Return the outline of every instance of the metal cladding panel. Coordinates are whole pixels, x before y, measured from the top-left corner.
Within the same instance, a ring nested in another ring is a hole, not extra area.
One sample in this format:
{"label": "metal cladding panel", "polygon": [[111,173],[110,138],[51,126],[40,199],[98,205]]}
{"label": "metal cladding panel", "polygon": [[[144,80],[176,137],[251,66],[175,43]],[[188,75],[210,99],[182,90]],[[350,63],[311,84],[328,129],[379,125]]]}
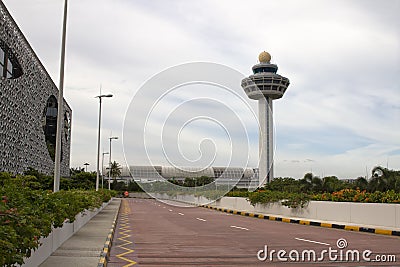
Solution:
{"label": "metal cladding panel", "polygon": [[[31,167],[45,174],[52,174],[54,170],[54,163],[47,148],[43,126],[43,116],[47,101],[51,95],[58,97],[58,89],[13,19],[7,10],[2,1],[0,1],[0,38],[12,52],[17,59],[22,69],[22,75],[15,79],[8,79],[0,77],[0,171],[4,171],[14,173],[21,173]],[[72,111],[64,99],[63,105],[64,115],[62,129],[62,149],[61,172],[61,176],[69,176],[70,158],[70,145],[71,121]]]}
{"label": "metal cladding panel", "polygon": [[162,176],[168,179],[169,178],[196,178],[204,176],[210,177],[214,177],[214,171],[212,167],[205,168],[189,167],[184,167],[180,168],[169,166],[163,166],[162,169]]}
{"label": "metal cladding panel", "polygon": [[159,166],[131,166],[129,167],[130,173],[135,179],[155,179],[157,180],[162,178],[158,169],[162,167]]}

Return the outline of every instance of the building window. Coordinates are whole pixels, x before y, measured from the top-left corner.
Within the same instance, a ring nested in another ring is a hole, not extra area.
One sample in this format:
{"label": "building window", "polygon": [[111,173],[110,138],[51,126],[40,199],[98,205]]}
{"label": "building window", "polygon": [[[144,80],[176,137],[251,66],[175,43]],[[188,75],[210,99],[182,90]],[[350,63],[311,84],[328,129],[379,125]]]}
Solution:
{"label": "building window", "polygon": [[56,142],[57,122],[57,118],[58,108],[57,99],[53,95],[48,98],[46,106],[44,110],[43,119],[43,127],[47,148],[51,157],[54,162],[55,160],[55,152]]}
{"label": "building window", "polygon": [[0,41],[0,77],[2,78],[11,79],[15,79],[21,76],[22,74],[22,69],[19,64],[15,56],[12,52],[10,48],[1,40]]}
{"label": "building window", "polygon": [[71,129],[71,116],[69,112],[70,111],[66,111],[64,115],[64,132],[66,141],[69,141],[70,137]]}

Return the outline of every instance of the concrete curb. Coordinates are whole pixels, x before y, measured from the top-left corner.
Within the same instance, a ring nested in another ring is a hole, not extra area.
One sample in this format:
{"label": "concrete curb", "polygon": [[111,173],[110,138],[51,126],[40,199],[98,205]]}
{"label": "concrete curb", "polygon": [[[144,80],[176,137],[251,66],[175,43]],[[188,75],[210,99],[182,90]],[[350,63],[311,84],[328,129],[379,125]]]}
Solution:
{"label": "concrete curb", "polygon": [[199,205],[200,207],[207,208],[228,213],[245,216],[275,221],[279,221],[289,223],[322,227],[354,231],[370,233],[395,236],[400,236],[400,231],[398,231],[376,228],[370,228],[359,226],[354,225],[336,224],[327,222],[323,222],[297,219],[282,217],[267,215],[255,213],[251,213],[244,211],[240,211],[222,208],[219,208],[207,205]]}
{"label": "concrete curb", "polygon": [[105,267],[107,266],[110,254],[110,250],[112,245],[112,241],[114,236],[117,223],[117,219],[122,205],[120,204],[118,211],[114,217],[112,225],[110,229],[105,243],[104,244],[103,249],[100,256],[99,262],[97,267]]}

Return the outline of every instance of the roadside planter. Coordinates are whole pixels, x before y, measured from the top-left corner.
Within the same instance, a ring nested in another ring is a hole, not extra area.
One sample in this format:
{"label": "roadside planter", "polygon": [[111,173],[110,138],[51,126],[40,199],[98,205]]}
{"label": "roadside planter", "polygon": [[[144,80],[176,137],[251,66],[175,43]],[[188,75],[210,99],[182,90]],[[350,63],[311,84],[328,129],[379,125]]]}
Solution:
{"label": "roadside planter", "polygon": [[80,229],[96,215],[105,207],[111,202],[111,199],[108,203],[103,203],[101,207],[90,210],[86,210],[75,216],[75,220],[73,223],[69,223],[67,219],[61,228],[53,228],[51,233],[45,238],[40,239],[41,246],[37,250],[33,251],[31,257],[25,259],[25,263],[18,266],[26,267],[30,267],[39,266],[43,262],[67,240],[76,232]]}
{"label": "roadside planter", "polygon": [[284,206],[277,202],[266,204],[257,204],[253,207],[246,198],[236,197],[224,197],[209,205],[214,207],[231,209],[255,213],[260,213],[288,217],[309,219],[323,221],[344,222],[342,223],[358,224],[400,229],[400,204],[374,203],[335,202],[327,201],[310,201],[305,207],[291,208]]}

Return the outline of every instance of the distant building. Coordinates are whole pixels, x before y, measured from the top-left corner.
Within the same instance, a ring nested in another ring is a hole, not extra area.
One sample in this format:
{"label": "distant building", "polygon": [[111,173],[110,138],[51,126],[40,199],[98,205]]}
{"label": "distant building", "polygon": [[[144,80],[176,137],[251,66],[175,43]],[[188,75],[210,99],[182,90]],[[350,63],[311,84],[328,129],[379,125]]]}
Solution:
{"label": "distant building", "polygon": [[258,169],[234,167],[212,167],[202,168],[190,167],[178,168],[170,166],[130,166],[129,169],[125,167],[122,169],[121,176],[129,179],[133,178],[135,181],[144,182],[164,181],[169,180],[183,181],[187,178],[199,178],[203,176],[214,178],[216,181],[217,185],[235,185],[239,188],[253,188],[258,186],[259,179],[258,174]]}
{"label": "distant building", "polygon": [[[0,172],[21,173],[31,167],[43,173],[52,174],[54,167],[54,159],[56,135],[58,105],[57,101],[58,89],[8,11],[2,1],[0,1]],[[63,117],[62,136],[61,175],[69,177],[71,122],[72,111],[65,100],[62,102],[64,113]]]}
{"label": "distant building", "polygon": [[348,178],[346,179],[340,179],[341,181],[346,182],[352,184],[354,184],[355,183],[357,179],[354,179]]}

